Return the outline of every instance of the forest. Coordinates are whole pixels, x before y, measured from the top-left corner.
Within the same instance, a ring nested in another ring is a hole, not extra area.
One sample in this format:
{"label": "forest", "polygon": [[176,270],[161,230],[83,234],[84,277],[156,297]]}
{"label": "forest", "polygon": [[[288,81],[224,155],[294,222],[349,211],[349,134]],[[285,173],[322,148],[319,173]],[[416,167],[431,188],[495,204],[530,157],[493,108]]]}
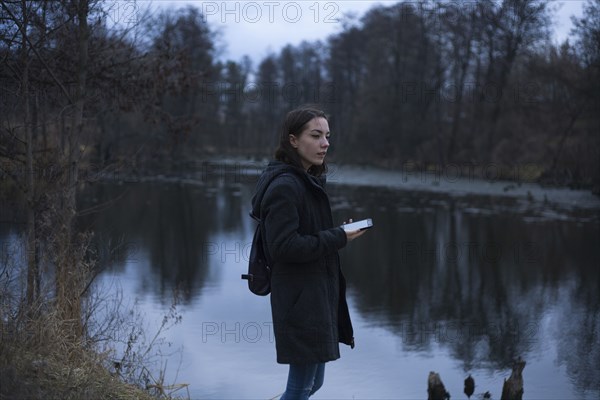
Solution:
{"label": "forest", "polygon": [[[198,172],[205,161],[221,157],[242,157],[259,160],[272,156],[283,115],[298,104],[315,103],[327,111],[332,129],[331,162],[395,169],[406,168],[426,170],[451,167],[484,178],[490,164],[500,173],[493,177],[600,192],[600,0],[586,0],[582,18],[574,18],[574,27],[568,39],[558,45],[552,41],[555,6],[544,0],[513,0],[441,3],[427,0],[373,6],[362,18],[344,16],[339,32],[321,40],[283,47],[262,59],[222,60],[219,34],[194,6],[150,12],[134,5],[136,13],[123,13],[117,22],[108,2],[93,0],[33,1],[0,0],[0,219],[14,221],[27,227],[26,271],[21,294],[18,280],[5,269],[0,280],[2,298],[0,328],[3,340],[16,339],[33,320],[45,320],[51,309],[64,337],[76,342],[89,336],[85,305],[94,272],[87,246],[91,236],[76,229],[77,218],[95,211],[78,207],[76,194],[81,186],[107,176],[183,174]],[[41,271],[48,265],[54,266],[51,307],[47,305]]]}
{"label": "forest", "polygon": [[26,165],[27,145],[32,147],[34,169],[46,174],[63,169],[57,152],[92,172],[113,166],[146,173],[195,168],[195,163],[211,155],[270,156],[273,151],[282,117],[288,109],[303,103],[317,103],[330,115],[333,136],[331,157],[336,162],[375,165],[390,168],[458,165],[463,170],[491,165],[510,172],[522,168],[519,179],[598,190],[600,179],[598,120],[599,93],[598,62],[599,1],[588,2],[569,39],[558,45],[551,43],[553,3],[529,0],[455,3],[409,2],[374,7],[360,19],[345,17],[341,31],[322,40],[287,46],[261,60],[222,61],[217,58],[221,43],[198,8],[190,7],[147,14],[135,13],[135,20],[116,25],[102,2],[3,2],[0,78],[2,82],[2,144],[0,148],[4,173],[8,175]]}

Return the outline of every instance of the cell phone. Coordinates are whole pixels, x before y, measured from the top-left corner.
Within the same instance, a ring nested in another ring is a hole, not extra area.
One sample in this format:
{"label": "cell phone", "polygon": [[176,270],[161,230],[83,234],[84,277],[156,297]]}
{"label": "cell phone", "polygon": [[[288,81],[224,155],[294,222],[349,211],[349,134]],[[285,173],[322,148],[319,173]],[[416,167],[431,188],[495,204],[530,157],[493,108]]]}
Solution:
{"label": "cell phone", "polygon": [[344,230],[348,232],[349,231],[364,230],[373,227],[373,223],[371,218],[367,218],[369,219],[364,219],[359,221],[341,225]]}

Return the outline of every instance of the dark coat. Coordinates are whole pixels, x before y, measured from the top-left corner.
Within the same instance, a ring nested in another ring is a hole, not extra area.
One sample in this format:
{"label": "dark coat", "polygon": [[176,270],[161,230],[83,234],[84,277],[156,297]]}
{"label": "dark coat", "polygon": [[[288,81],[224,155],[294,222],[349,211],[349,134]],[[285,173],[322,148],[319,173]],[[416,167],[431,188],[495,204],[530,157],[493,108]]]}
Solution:
{"label": "dark coat", "polygon": [[257,182],[256,192],[252,200],[253,213],[263,221],[263,235],[267,255],[272,264],[271,304],[278,363],[318,363],[339,359],[339,342],[354,346],[353,331],[345,296],[346,284],[340,266],[338,250],[346,245],[347,240],[345,232],[338,226],[334,227],[329,200],[324,188],[325,178],[316,178],[302,170],[278,161],[272,161]]}

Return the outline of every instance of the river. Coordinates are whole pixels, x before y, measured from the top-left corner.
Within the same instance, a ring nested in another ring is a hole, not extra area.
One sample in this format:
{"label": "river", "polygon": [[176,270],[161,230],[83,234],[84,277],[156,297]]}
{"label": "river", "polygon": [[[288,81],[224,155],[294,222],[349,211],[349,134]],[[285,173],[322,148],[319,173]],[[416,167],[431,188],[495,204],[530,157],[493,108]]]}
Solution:
{"label": "river", "polygon": [[[375,227],[341,251],[342,266],[348,281],[348,299],[355,330],[356,349],[342,345],[341,359],[327,364],[325,383],[314,399],[405,399],[426,398],[428,372],[437,371],[453,398],[463,398],[463,379],[470,373],[476,381],[475,398],[488,390],[495,399],[500,398],[503,379],[508,378],[513,360],[521,356],[527,363],[524,372],[524,399],[597,399],[600,395],[600,231],[597,206],[593,199],[558,188],[549,201],[538,191],[507,196],[505,189],[495,193],[481,189],[482,183],[459,184],[456,191],[398,185],[380,175],[380,181],[355,173],[355,181],[344,179],[340,169],[328,186],[335,221],[372,217]],[[80,192],[79,209],[117,200],[82,218],[80,226],[95,232],[93,245],[97,247],[102,271],[94,285],[105,297],[122,292],[124,307],[137,307],[150,333],[156,331],[173,304],[173,293],[177,293],[177,323],[161,333],[163,361],[167,360],[166,383],[186,384],[193,399],[269,399],[283,391],[288,367],[276,364],[269,298],[252,295],[240,275],[245,272],[254,223],[247,215],[256,175],[243,169],[184,180],[155,179],[151,181],[97,182]]]}

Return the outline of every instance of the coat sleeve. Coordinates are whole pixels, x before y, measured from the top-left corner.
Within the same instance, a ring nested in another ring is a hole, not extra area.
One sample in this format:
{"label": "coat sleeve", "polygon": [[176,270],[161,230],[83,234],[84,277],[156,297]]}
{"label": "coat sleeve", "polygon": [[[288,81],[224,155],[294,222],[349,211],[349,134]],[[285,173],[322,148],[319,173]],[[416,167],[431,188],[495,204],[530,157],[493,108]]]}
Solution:
{"label": "coat sleeve", "polygon": [[265,240],[269,254],[274,262],[297,263],[303,263],[317,260],[325,255],[332,253],[345,246],[347,242],[346,234],[340,226],[310,234],[299,234],[299,217],[300,202],[303,197],[293,177],[280,177],[270,186],[263,199],[261,214],[265,230]]}

